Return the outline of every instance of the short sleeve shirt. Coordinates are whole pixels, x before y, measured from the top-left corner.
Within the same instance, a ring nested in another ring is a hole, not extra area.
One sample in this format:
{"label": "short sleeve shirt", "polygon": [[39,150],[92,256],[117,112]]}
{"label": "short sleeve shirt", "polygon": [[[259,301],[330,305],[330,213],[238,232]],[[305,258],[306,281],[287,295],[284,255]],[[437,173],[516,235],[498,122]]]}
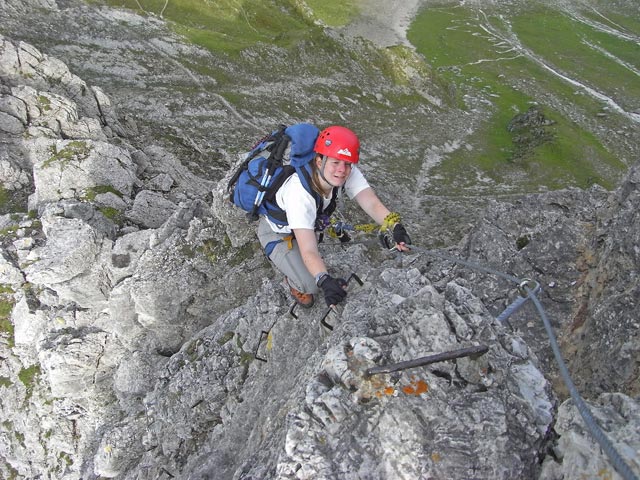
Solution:
{"label": "short sleeve shirt", "polygon": [[[267,219],[273,231],[279,233],[289,233],[294,229],[314,229],[315,225],[317,210],[316,203],[313,196],[305,190],[297,173],[293,173],[284,183],[276,194],[276,201],[280,207],[286,212],[288,226],[278,225]],[[344,185],[344,191],[349,198],[353,198],[360,192],[369,187],[367,180],[358,168],[354,165]],[[323,209],[328,206],[331,200],[331,195],[328,197],[323,197]]]}

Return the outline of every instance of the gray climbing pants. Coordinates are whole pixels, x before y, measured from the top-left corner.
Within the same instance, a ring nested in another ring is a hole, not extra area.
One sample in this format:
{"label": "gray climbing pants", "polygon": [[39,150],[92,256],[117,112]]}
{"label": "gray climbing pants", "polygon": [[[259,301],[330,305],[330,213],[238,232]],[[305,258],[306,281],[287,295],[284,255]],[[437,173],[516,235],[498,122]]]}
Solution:
{"label": "gray climbing pants", "polygon": [[274,232],[267,221],[261,216],[258,227],[257,236],[269,259],[278,270],[287,277],[289,285],[303,293],[313,294],[318,293],[319,290],[315,283],[315,279],[309,272],[303,262],[299,248],[296,240],[291,238],[291,234],[284,234]]}

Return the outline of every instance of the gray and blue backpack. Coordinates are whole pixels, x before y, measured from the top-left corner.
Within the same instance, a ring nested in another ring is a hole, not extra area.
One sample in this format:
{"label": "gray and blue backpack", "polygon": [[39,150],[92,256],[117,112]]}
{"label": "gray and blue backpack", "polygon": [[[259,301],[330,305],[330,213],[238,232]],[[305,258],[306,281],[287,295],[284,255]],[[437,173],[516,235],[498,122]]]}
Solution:
{"label": "gray and blue backpack", "polygon": [[[277,204],[275,197],[278,190],[292,174],[297,173],[303,186],[315,199],[317,208],[317,218],[330,216],[335,209],[338,189],[334,189],[330,205],[324,210],[322,198],[312,187],[312,177],[311,162],[315,157],[314,148],[319,132],[318,128],[308,123],[300,123],[288,127],[281,125],[279,129],[267,135],[257,142],[229,181],[227,189],[230,195],[230,201],[247,212],[247,218],[251,221],[257,220],[260,215],[264,215],[275,224],[283,226],[288,225],[285,211]],[[288,160],[284,156],[290,146]]]}

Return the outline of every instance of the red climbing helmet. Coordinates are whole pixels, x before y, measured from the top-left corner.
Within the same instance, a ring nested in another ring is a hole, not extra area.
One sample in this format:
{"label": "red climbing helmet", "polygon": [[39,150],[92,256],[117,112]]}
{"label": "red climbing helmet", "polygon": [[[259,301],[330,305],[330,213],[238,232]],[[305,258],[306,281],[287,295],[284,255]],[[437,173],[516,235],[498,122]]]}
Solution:
{"label": "red climbing helmet", "polygon": [[340,160],[358,164],[359,156],[360,143],[358,138],[355,133],[346,127],[338,126],[330,126],[322,131],[317,138],[314,149],[316,153]]}

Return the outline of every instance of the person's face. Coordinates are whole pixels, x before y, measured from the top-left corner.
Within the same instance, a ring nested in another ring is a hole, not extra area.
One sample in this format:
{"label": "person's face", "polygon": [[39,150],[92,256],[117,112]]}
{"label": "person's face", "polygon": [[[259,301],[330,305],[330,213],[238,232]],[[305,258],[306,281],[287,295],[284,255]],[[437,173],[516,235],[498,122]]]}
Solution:
{"label": "person's face", "polygon": [[[343,185],[351,172],[353,163],[329,157],[327,157],[323,172],[325,180],[330,183],[334,187],[339,187]],[[322,159],[317,159],[319,169],[322,169]]]}

